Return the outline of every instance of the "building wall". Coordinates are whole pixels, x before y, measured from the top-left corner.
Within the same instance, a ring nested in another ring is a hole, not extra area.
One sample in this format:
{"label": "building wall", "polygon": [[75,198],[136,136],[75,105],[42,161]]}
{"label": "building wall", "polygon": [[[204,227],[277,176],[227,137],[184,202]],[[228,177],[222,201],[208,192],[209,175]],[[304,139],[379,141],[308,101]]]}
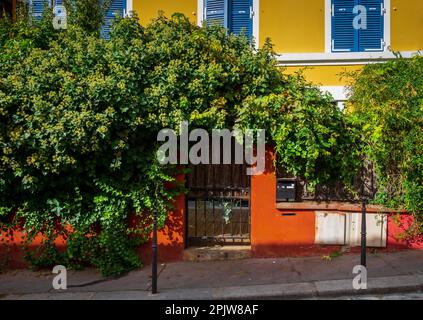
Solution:
{"label": "building wall", "polygon": [[163,11],[166,17],[170,17],[172,14],[177,12],[185,14],[193,23],[197,23],[197,0],[137,0],[133,0],[133,10],[139,15],[141,24],[145,24],[150,22],[153,19],[157,17],[159,11]]}
{"label": "building wall", "polygon": [[[275,46],[275,51],[279,53],[312,53],[325,51],[325,0],[259,0],[259,44],[263,44],[266,38],[270,38]],[[414,51],[423,49],[423,4],[422,0],[391,0],[391,44],[393,50],[402,51]],[[163,11],[167,17],[176,12],[181,12],[191,19],[195,24],[198,20],[198,0],[133,0],[133,10],[138,13],[143,24],[158,16],[158,11]]]}
{"label": "building wall", "polygon": [[276,207],[276,177],[273,165],[274,154],[271,149],[268,149],[266,155],[266,170],[264,174],[251,177],[251,245],[253,255],[257,257],[269,257],[299,255],[304,255],[312,252],[317,255],[322,249],[314,246],[315,230],[315,216],[314,211],[305,210],[297,211],[290,211],[278,210]]}
{"label": "building wall", "polygon": [[[259,46],[263,44],[269,37],[274,45],[275,52],[280,54],[293,53],[325,53],[325,0],[259,0]],[[423,0],[390,0],[391,24],[391,48],[396,51],[415,51],[423,49]],[[193,23],[198,22],[198,0],[133,0],[133,8],[139,15],[143,24],[147,23],[157,15],[160,9],[168,16],[175,12],[181,12],[188,16]],[[338,75],[345,70],[359,70],[362,66],[346,61],[329,65],[314,65],[305,71],[306,78],[316,84],[324,86],[344,86],[347,82]],[[296,66],[289,66],[285,72],[292,73],[301,68]]]}
{"label": "building wall", "polygon": [[325,45],[324,12],[324,0],[297,0],[293,1],[289,0],[260,0],[260,11],[259,42],[261,46],[267,38],[271,38],[276,53],[322,52],[324,52]]}
{"label": "building wall", "polygon": [[[283,207],[276,204],[276,176],[273,164],[274,156],[272,149],[268,148],[266,155],[266,170],[264,174],[251,177],[251,245],[253,255],[257,257],[316,255],[335,251],[340,246],[334,245],[316,245],[316,211],[351,214],[360,214],[360,205],[341,203],[320,203],[283,203]],[[398,217],[399,223],[395,222],[395,214],[389,214],[386,231],[386,249],[423,249],[423,237],[419,236],[402,242],[401,238],[405,231],[409,229],[413,222],[412,216],[403,213]],[[368,218],[380,213],[380,207],[368,205],[367,210]]]}
{"label": "building wall", "polygon": [[[260,9],[259,44],[263,44],[266,38],[271,38],[275,51],[283,57],[283,53],[325,53],[325,0],[299,0],[295,1],[287,0],[260,0]],[[391,14],[391,48],[395,51],[417,51],[423,49],[423,4],[421,0],[391,0],[390,10]],[[351,70],[358,70],[363,66],[347,62],[340,62],[333,66],[315,65],[304,72],[306,79],[323,86],[346,86],[346,79],[342,79],[339,75],[344,69]],[[301,67],[287,67],[286,73],[296,72]]]}
{"label": "building wall", "polygon": [[419,0],[391,0],[391,45],[393,50],[398,51],[414,51],[423,49],[423,1]]}
{"label": "building wall", "polygon": [[[173,205],[173,209],[169,214],[164,227],[158,231],[158,263],[166,262],[182,261],[185,247],[185,195],[183,194],[175,198]],[[26,253],[24,246],[25,236],[22,227],[16,227],[15,229],[11,229],[0,237],[0,267],[7,269],[20,269],[30,267],[25,258]],[[151,240],[140,246],[138,250],[141,260],[143,264],[150,264],[152,259],[152,245]],[[40,233],[30,245],[28,249],[34,253],[42,244],[44,239]],[[58,250],[62,252],[66,250],[66,239],[60,235],[54,242]],[[181,174],[175,178],[180,182],[184,182],[185,176]],[[133,216],[130,219],[130,223],[135,223],[137,218]],[[172,189],[172,184],[167,186]],[[69,232],[72,230],[67,228]],[[153,239],[151,234],[150,239]]]}
{"label": "building wall", "polygon": [[335,65],[333,66],[314,66],[306,67],[300,66],[286,67],[285,71],[288,75],[300,71],[302,71],[304,75],[307,80],[312,82],[317,85],[328,86],[344,86],[348,84],[348,79],[345,74],[359,70],[363,67],[360,65]]}
{"label": "building wall", "polygon": [[[325,52],[325,0],[260,0],[260,44],[262,45],[266,38],[270,37],[275,47],[276,53],[290,53]],[[415,51],[423,49],[423,10],[423,1],[419,0],[391,0],[391,46],[393,50],[400,51]]]}

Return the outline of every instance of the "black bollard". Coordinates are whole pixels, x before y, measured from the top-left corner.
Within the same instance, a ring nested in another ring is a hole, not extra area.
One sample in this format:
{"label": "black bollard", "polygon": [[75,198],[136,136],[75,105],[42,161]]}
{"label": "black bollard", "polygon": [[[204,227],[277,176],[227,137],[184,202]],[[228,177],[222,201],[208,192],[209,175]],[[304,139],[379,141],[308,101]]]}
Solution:
{"label": "black bollard", "polygon": [[361,265],[365,267],[366,267],[366,200],[364,196],[363,195],[362,202],[362,214],[361,233]]}
{"label": "black bollard", "polygon": [[157,294],[157,252],[158,248],[157,241],[157,218],[158,220],[157,214],[157,210],[153,210],[153,231],[152,252],[152,294]]}

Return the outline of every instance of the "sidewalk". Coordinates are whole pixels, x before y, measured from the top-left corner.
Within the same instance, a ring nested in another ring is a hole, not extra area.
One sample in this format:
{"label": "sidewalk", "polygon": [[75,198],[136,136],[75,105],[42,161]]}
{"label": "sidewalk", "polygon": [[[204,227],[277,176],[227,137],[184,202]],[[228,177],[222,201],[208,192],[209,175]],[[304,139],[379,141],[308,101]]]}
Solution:
{"label": "sidewalk", "polygon": [[[17,271],[0,274],[0,299],[177,299],[286,299],[324,297],[333,297],[358,294],[352,287],[352,268],[359,263],[359,255],[347,254],[328,261],[323,260],[319,257],[266,259],[252,259],[233,261],[203,262],[198,263],[182,262],[161,265],[159,269],[159,295],[153,296],[149,293],[151,281],[149,267],[135,271],[117,279],[104,279],[93,269],[81,271],[68,271],[68,290],[59,292],[52,288],[52,280],[55,275],[48,271],[41,272]],[[416,292],[423,290],[423,251],[405,251],[393,253],[368,254],[368,290],[362,290],[360,294],[374,294]]]}

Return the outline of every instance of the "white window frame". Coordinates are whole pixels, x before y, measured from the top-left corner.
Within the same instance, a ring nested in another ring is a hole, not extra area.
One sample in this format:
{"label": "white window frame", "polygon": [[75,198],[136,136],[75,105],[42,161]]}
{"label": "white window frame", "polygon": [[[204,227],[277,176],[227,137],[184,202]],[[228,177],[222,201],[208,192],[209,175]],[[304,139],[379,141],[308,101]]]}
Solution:
{"label": "white window frame", "polygon": [[124,12],[124,16],[132,16],[133,8],[133,0],[126,0],[126,11]]}
{"label": "white window frame", "polygon": [[[255,46],[258,50],[259,46],[259,21],[260,23],[259,14],[259,0],[253,0],[253,19],[252,24],[253,24],[252,28],[253,30],[252,32],[253,38],[255,42]],[[197,22],[198,26],[202,26],[203,24],[205,13],[204,0],[197,0]]]}
{"label": "white window frame", "polygon": [[[332,50],[332,0],[325,0],[325,53],[333,53]],[[391,44],[391,0],[384,0],[383,7],[385,11],[384,18],[384,37],[383,42],[384,40],[383,52],[389,52]],[[357,55],[357,57],[363,56],[363,53],[364,52],[351,52]],[[373,54],[377,57],[381,52],[368,52]]]}
{"label": "white window frame", "polygon": [[[331,12],[332,8],[331,4],[331,0],[325,0],[325,52],[307,53],[278,53],[277,58],[280,66],[295,66],[299,67],[306,66],[331,66],[354,65],[359,65],[384,62],[388,60],[395,59],[396,57],[391,50],[391,0],[384,0],[384,8],[386,11],[384,18],[384,40],[385,44],[383,52],[332,52],[331,47],[332,41],[331,18]],[[400,54],[405,58],[410,58],[420,53],[417,51],[401,51]]]}

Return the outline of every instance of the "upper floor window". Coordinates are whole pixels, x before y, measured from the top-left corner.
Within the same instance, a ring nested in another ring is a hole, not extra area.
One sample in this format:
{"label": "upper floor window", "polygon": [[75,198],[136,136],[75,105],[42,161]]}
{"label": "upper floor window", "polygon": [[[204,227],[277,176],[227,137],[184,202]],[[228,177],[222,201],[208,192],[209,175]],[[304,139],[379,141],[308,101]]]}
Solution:
{"label": "upper floor window", "polygon": [[204,0],[204,19],[210,24],[217,24],[226,28],[231,32],[235,34],[245,34],[249,40],[251,39],[253,31],[253,0]]}
{"label": "upper floor window", "polygon": [[113,20],[114,20],[116,16],[124,17],[126,15],[127,1],[125,0],[113,0],[113,1],[105,17],[105,22],[103,27],[102,28],[101,33],[102,37],[106,38],[106,40],[109,36],[111,24]]}
{"label": "upper floor window", "polygon": [[385,44],[384,41],[384,17],[385,13],[384,4],[384,0],[331,0],[331,44],[332,52],[359,52],[384,51]]}
{"label": "upper floor window", "polygon": [[[40,20],[45,7],[48,6],[50,7],[52,5],[52,1],[48,0],[30,0],[29,5],[30,3],[30,11],[34,19],[38,21]],[[58,1],[56,0],[56,2],[61,2],[60,0]]]}
{"label": "upper floor window", "polygon": [[[110,28],[111,24],[113,20],[117,15],[123,17],[125,16],[127,4],[126,5],[127,0],[113,0],[113,1],[105,17],[104,25],[101,30],[101,36],[106,39],[109,38]],[[36,21],[40,20],[44,9],[46,6],[61,5],[63,4],[63,0],[30,0],[30,6],[32,15]]]}

